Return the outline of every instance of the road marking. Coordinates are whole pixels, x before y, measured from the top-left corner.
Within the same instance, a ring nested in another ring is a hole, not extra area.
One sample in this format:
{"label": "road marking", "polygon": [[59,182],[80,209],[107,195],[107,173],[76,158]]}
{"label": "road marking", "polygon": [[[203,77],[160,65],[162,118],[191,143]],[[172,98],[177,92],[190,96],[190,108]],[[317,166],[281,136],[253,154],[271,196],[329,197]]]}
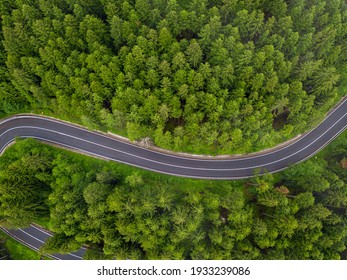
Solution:
{"label": "road marking", "polygon": [[[327,133],[347,115],[346,113],[341,117],[337,121],[321,134],[310,143],[299,150],[285,157],[280,158],[277,160],[265,163],[261,165],[255,165],[246,167],[238,168],[211,168],[189,167],[182,165],[176,165],[154,160],[140,156],[117,149],[112,148],[98,143],[74,136],[53,130],[38,127],[30,126],[20,126],[8,129],[0,135],[0,139],[5,134],[12,130],[21,129],[34,129],[41,130],[65,136],[68,138],[72,138],[76,140],[81,141],[120,153],[140,159],[158,164],[176,168],[181,169],[192,170],[215,171],[237,171],[241,170],[254,169],[271,165],[278,162],[282,161],[295,155],[311,146]],[[39,139],[39,138],[45,141],[53,142],[59,145],[63,145],[84,152],[100,157],[99,155],[85,150],[81,148],[60,143],[55,141],[46,139],[41,137],[32,136],[26,135],[28,136],[20,136],[23,137],[30,137]],[[117,159],[104,156],[101,157],[109,159],[115,161],[122,162],[128,164],[128,163]],[[228,162],[238,162],[238,159],[232,159]],[[144,166],[138,165],[133,165],[138,167],[142,167]],[[5,148],[3,146],[1,150]],[[174,172],[170,174],[175,174]],[[185,158],[182,159],[185,160]]]}
{"label": "road marking", "polygon": [[50,236],[54,236],[52,234],[48,232],[41,229],[33,224],[30,225],[30,226],[35,229],[41,232]]}
{"label": "road marking", "polygon": [[[5,228],[1,227],[2,230],[7,234],[22,244],[32,249],[37,252],[39,251],[39,248],[36,247],[31,244],[30,244],[16,236],[8,230]],[[34,239],[40,242],[40,243],[44,243],[45,242],[39,239],[27,232],[22,229],[18,229],[16,230],[20,231]],[[50,254],[45,254],[48,256],[54,259],[61,260],[63,260],[54,255]],[[83,259],[83,258],[79,256],[72,253],[66,254],[69,255],[73,256],[79,259]],[[36,229],[38,228],[31,225],[33,227]],[[52,236],[51,233],[50,235]]]}
{"label": "road marking", "polygon": [[[123,144],[127,144],[139,149],[152,152],[157,154],[162,155],[169,157],[182,159],[194,161],[203,161],[201,162],[209,161],[213,162],[218,161],[229,161],[234,159],[209,159],[191,158],[183,156],[178,156],[167,153],[163,153],[155,150],[150,150],[140,146],[134,144],[130,142],[123,142],[116,138],[108,136],[102,132],[95,131],[86,129],[77,125],[72,124],[68,122],[62,121],[49,117],[44,117],[33,115],[19,115],[14,117],[3,120],[0,125],[4,122],[14,120],[17,118],[33,118],[68,126],[75,129],[94,134],[98,136],[107,138]],[[343,105],[347,102],[347,98],[342,101],[339,105],[328,113],[324,120],[296,141],[278,149],[270,151],[265,154],[256,155],[248,157],[237,158],[236,160],[247,160],[269,155],[283,150],[297,143],[309,135],[317,128],[325,123],[333,114],[336,111]]]}
{"label": "road marking", "polygon": [[[31,237],[36,240],[40,242],[40,243],[44,243],[45,242],[39,239],[27,232],[22,229],[17,229],[20,231]],[[38,247],[37,249],[39,249]]]}
{"label": "road marking", "polygon": [[[243,176],[221,177],[206,177],[202,176],[186,175],[182,175],[168,172],[164,171],[158,171],[158,170],[145,167],[142,166],[144,169],[169,175],[176,175],[184,177],[192,178],[211,179],[243,179],[251,177],[253,177],[253,175],[247,176]],[[322,149],[333,140],[341,133],[345,130],[347,126],[344,126],[343,128],[339,130],[336,134],[331,137],[329,141],[324,144],[318,149],[306,157],[295,163],[299,163],[305,160],[318,152]],[[101,156],[91,152],[85,151],[87,153],[91,154],[95,156],[104,158],[110,160],[115,161],[115,159],[104,156]],[[238,170],[232,169],[211,169],[211,171],[236,171]],[[271,173],[275,173],[282,170],[286,169],[288,167],[282,167],[284,168],[276,169],[268,172]],[[122,160],[116,160],[116,161],[136,167],[138,167],[138,165],[133,164],[121,161]],[[51,140],[47,140],[45,141],[50,141],[54,143],[59,144],[60,143]],[[72,148],[70,149],[75,149],[74,147],[66,145],[66,146]],[[83,152],[85,150],[76,149]],[[257,166],[260,167],[264,167],[262,166]]]}
{"label": "road marking", "polygon": [[[45,242],[37,238],[31,234],[22,229],[17,229],[20,231],[24,233],[34,239],[38,241],[43,244],[45,243]],[[72,253],[68,253],[68,255],[70,255],[80,259],[81,259],[83,258]],[[38,247],[37,249],[39,249]]]}
{"label": "road marking", "polygon": [[[34,118],[71,127],[71,128],[93,134],[103,138],[111,139],[111,140],[122,144],[129,145],[137,149],[148,151],[152,153],[158,154],[168,158],[176,158],[189,161],[202,162],[236,162],[263,157],[276,153],[282,154],[280,152],[303,140],[318,128],[325,124],[332,117],[334,112],[347,102],[347,98],[329,113],[321,123],[297,140],[279,149],[275,149],[263,154],[240,158],[222,159],[209,159],[191,158],[183,156],[178,156],[144,148],[136,145],[130,142],[124,142],[112,137],[108,136],[101,132],[93,131],[68,123],[59,121],[55,119],[36,116],[22,115],[12,117],[0,121],[0,125],[18,118]],[[60,132],[48,129],[32,126],[21,126],[10,128],[1,134],[0,138],[10,131],[22,128],[32,128],[62,135],[68,138],[71,138],[107,149],[147,161],[180,169],[212,171],[234,171],[252,169],[268,166],[294,156],[311,146],[325,135],[343,119],[347,113],[346,113],[336,121],[326,130],[311,142],[297,151],[287,156],[271,162],[266,163],[262,165],[251,166],[243,168],[236,168],[216,169],[189,167],[175,165],[153,160],[134,154],[126,152],[94,142]],[[22,138],[30,137],[53,143],[97,157],[119,162],[133,166],[149,170],[166,174],[193,178],[212,179],[238,179],[247,178],[252,176],[212,177],[184,175],[162,171],[130,163],[117,159],[99,155],[80,148],[60,143],[56,141],[34,136],[27,136],[23,135]],[[332,136],[323,144],[307,156],[294,163],[299,163],[317,153],[327,145],[341,133],[346,129],[346,125]],[[20,239],[7,230],[2,228],[6,233],[25,245],[37,251],[38,248]],[[44,242],[22,229],[18,230],[43,244]],[[6,147],[16,139],[12,139],[0,148],[0,155]],[[33,225],[31,227],[47,235],[51,236],[53,235]],[[279,172],[287,167],[271,170],[269,173]],[[79,259],[83,259],[81,257],[72,253],[67,254]],[[56,255],[47,254],[52,258],[59,259]],[[82,246],[81,250],[86,250]]]}
{"label": "road marking", "polygon": [[[321,150],[337,137],[340,134],[346,129],[347,125],[341,129],[328,141],[318,149],[313,152],[306,157],[302,159],[295,163],[296,164],[300,163],[310,157],[317,153]],[[281,171],[287,168],[288,167],[282,167],[284,168],[277,169],[268,173],[273,173]]]}
{"label": "road marking", "polygon": [[[52,233],[46,230],[44,230],[34,224],[32,224],[29,226],[39,231],[52,237],[53,235]],[[86,247],[82,246],[84,247],[81,247],[82,250],[86,250]]]}

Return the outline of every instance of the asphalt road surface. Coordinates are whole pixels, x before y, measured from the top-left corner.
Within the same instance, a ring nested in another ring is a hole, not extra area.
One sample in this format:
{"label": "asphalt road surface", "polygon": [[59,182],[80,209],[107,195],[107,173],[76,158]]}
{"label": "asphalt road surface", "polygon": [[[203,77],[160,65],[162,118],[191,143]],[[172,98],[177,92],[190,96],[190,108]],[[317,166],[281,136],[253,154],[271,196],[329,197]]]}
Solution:
{"label": "asphalt road surface", "polygon": [[[91,131],[75,125],[54,119],[35,115],[16,115],[0,121],[0,155],[6,147],[14,141],[16,137],[25,138],[33,138],[90,155],[127,164],[156,172],[178,176],[195,178],[220,180],[225,179],[238,179],[250,177],[260,173],[268,172],[273,173],[284,169],[291,165],[302,161],[314,155],[346,129],[347,125],[347,97],[340,104],[329,113],[322,123],[312,130],[293,141],[289,144],[282,147],[254,155],[246,155],[242,157],[218,158],[204,158],[181,156],[144,148],[126,141],[95,131]],[[34,226],[25,229],[11,230],[2,229],[19,241],[36,250],[43,244],[50,234],[45,231]],[[51,257],[58,259],[81,259],[85,251],[83,247],[80,251],[66,255],[52,255]]]}
{"label": "asphalt road surface", "polygon": [[0,153],[17,137],[26,138],[31,137],[94,156],[123,163],[153,171],[177,176],[208,179],[239,179],[254,176],[256,172],[262,173],[266,171],[272,173],[282,170],[292,164],[298,163],[312,156],[326,145],[344,130],[347,125],[347,98],[340,105],[331,112],[321,124],[311,131],[290,144],[278,149],[255,155],[251,155],[240,158],[210,158],[206,159],[180,156],[148,149],[139,146],[101,133],[87,130],[81,127],[54,119],[33,115],[18,115],[0,121]]}
{"label": "asphalt road surface", "polygon": [[[22,229],[12,230],[6,229],[0,226],[0,229],[10,236],[14,239],[37,252],[39,249],[52,234],[52,233],[35,225],[31,225],[30,227]],[[83,247],[76,252],[63,255],[61,254],[48,254],[49,258],[60,260],[82,260],[86,250],[87,249]]]}

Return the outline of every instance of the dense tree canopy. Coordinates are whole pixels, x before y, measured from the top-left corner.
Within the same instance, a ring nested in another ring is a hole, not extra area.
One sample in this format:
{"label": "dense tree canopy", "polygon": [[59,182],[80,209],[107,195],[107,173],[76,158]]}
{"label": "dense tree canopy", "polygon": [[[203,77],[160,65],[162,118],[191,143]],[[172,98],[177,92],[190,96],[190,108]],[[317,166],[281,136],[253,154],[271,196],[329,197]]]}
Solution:
{"label": "dense tree canopy", "polygon": [[270,174],[241,181],[208,181],[178,178],[157,174],[58,150],[37,144],[34,140],[21,141],[7,151],[0,159],[0,224],[10,227],[25,226],[30,222],[49,218],[50,229],[56,233],[41,249],[41,253],[68,252],[76,250],[83,244],[87,244],[89,248],[85,258],[90,259],[278,259],[344,259],[346,254],[347,226],[346,214],[347,200],[346,171],[339,162],[345,155],[347,134],[345,132],[332,146],[316,157],[275,175]]}
{"label": "dense tree canopy", "polygon": [[[342,94],[347,84],[347,8],[344,0],[291,0],[212,0],[2,0],[0,7],[0,116],[25,111],[41,112],[71,120],[92,128],[105,129],[125,135],[134,141],[148,136],[154,144],[164,148],[205,153],[242,153],[271,146],[307,129],[317,123]],[[168,177],[62,151],[38,144],[32,140],[21,141],[0,156],[0,226],[20,227],[43,218],[49,219],[49,226],[56,234],[42,248],[42,253],[73,251],[83,244],[90,245],[85,258],[98,259],[337,259],[346,257],[347,223],[346,217],[347,197],[347,174],[339,162],[346,156],[346,132],[319,156],[275,175],[266,175],[248,180],[217,182]]]}
{"label": "dense tree canopy", "polygon": [[41,110],[79,122],[90,127],[100,127],[123,134],[134,140],[149,136],[156,145],[171,149],[209,153],[240,153],[271,146],[306,129],[318,121],[338,98],[337,88],[341,80],[342,68],[347,62],[347,22],[346,3],[342,0],[289,1],[281,0],[235,1],[117,0],[82,1],[78,0],[16,0],[3,2],[1,8],[3,45],[1,49],[0,65],[2,80],[0,87],[0,111],[7,114],[26,108]]}

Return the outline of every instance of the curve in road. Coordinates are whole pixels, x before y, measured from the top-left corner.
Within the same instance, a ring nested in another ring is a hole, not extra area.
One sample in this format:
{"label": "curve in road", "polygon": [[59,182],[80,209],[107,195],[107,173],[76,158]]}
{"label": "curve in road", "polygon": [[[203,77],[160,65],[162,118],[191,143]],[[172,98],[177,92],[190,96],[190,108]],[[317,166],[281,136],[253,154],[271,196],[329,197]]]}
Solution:
{"label": "curve in road", "polygon": [[[33,224],[28,227],[21,229],[7,229],[3,227],[0,227],[2,231],[17,241],[35,251],[39,251],[40,247],[45,243],[48,238],[52,236],[52,233],[39,227]],[[78,251],[67,254],[47,254],[47,256],[53,259],[60,260],[82,260],[86,250],[85,246],[78,250]]]}
{"label": "curve in road", "polygon": [[114,138],[99,132],[88,130],[79,126],[54,119],[35,115],[17,115],[0,121],[0,154],[16,137],[25,138],[33,138],[90,155],[127,164],[156,172],[185,177],[208,179],[242,179],[266,172],[277,172],[291,165],[302,161],[315,154],[346,129],[347,123],[347,99],[345,98],[336,108],[329,113],[322,123],[309,132],[290,144],[280,148],[255,155],[250,155],[239,158],[197,158],[174,155],[144,148],[134,144]]}
{"label": "curve in road", "polygon": [[[339,105],[331,111],[323,121],[315,128],[286,146],[255,155],[250,155],[240,158],[219,159],[203,158],[192,158],[164,153],[147,149],[109,136],[102,133],[88,130],[76,125],[45,117],[33,115],[18,115],[0,121],[0,155],[16,137],[26,138],[30,137],[90,155],[127,164],[162,173],[186,177],[209,179],[239,179],[254,176],[256,169],[260,174],[266,171],[273,173],[284,169],[290,165],[303,161],[315,154],[346,129],[347,125],[347,98],[345,97]],[[20,242],[37,251],[51,234],[32,224],[29,228],[14,230],[1,229]],[[55,254],[50,256],[55,259],[82,259],[86,248],[82,248],[77,252],[65,255]]]}

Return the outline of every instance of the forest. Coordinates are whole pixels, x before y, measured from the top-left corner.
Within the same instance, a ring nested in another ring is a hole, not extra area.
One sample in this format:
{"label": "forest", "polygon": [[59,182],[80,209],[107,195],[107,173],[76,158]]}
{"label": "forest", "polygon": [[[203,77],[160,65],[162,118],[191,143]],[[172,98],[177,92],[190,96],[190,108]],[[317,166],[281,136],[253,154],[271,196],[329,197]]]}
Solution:
{"label": "forest", "polygon": [[344,0],[290,0],[194,0],[190,1],[174,0],[2,0],[1,10],[2,38],[0,69],[2,77],[0,89],[0,114],[5,115],[25,111],[42,113],[73,121],[92,128],[112,131],[134,140],[149,137],[154,145],[172,150],[210,154],[225,154],[250,152],[273,146],[314,126],[345,92],[340,88],[347,89],[347,8]]}
{"label": "forest", "polygon": [[277,174],[268,174],[241,181],[216,181],[187,179],[158,174],[57,149],[30,139],[18,141],[0,157],[0,225],[8,227],[23,227],[36,220],[56,233],[41,249],[41,254],[58,252],[65,253],[74,251],[84,244],[89,247],[84,259],[261,259],[346,259],[347,231],[347,169],[342,168],[341,162],[346,155],[347,132],[346,132],[316,156]]}
{"label": "forest", "polygon": [[[153,145],[172,150],[214,155],[252,152],[273,146],[315,126],[347,91],[347,6],[344,0],[209,0],[0,0],[0,117],[22,112],[43,114],[71,121],[93,129],[114,132],[135,141],[149,136]],[[89,247],[84,259],[347,259],[347,169],[340,164],[346,157],[347,132],[344,132],[326,148],[310,159],[280,172],[238,181],[219,181],[188,179],[163,175],[54,148],[31,139],[18,140],[0,156],[0,225],[10,228],[24,227],[35,221],[56,234],[41,249],[40,254],[72,252],[84,244]],[[0,239],[0,258],[8,254]]]}

